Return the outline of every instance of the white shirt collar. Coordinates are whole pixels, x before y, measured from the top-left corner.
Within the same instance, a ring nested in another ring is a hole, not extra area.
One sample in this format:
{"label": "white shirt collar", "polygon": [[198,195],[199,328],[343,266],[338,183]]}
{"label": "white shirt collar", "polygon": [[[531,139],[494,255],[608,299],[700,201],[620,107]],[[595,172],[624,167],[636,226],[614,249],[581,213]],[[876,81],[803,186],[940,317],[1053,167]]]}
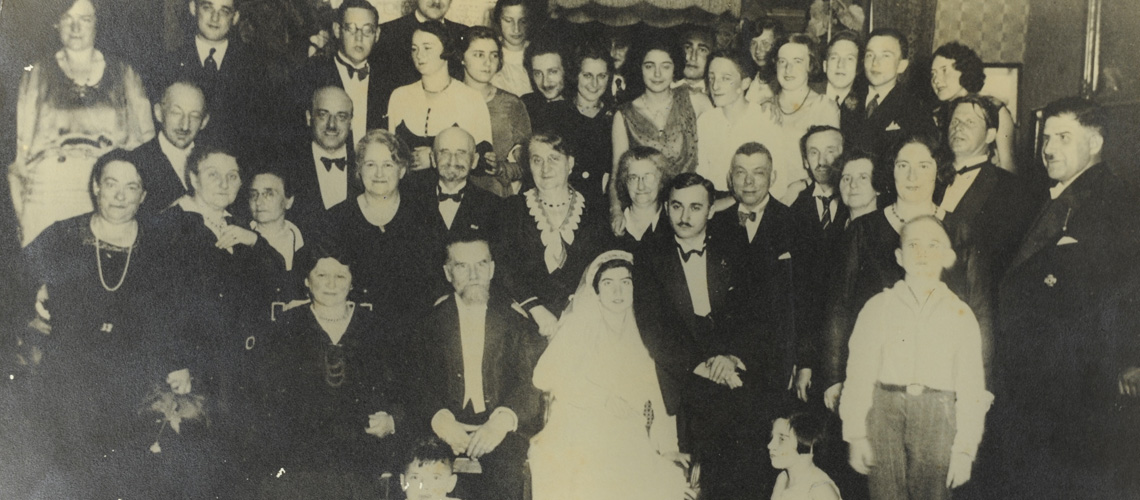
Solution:
{"label": "white shirt collar", "polygon": [[343,145],[338,149],[334,151],[329,151],[325,149],[316,142],[312,140],[311,145],[314,158],[318,159],[322,157],[326,157],[335,159],[340,158],[347,158],[347,145]]}
{"label": "white shirt collar", "polygon": [[829,197],[835,194],[835,190],[833,189],[831,194],[828,194],[823,191],[821,183],[816,182],[818,183],[814,183],[813,197]]}
{"label": "white shirt collar", "polygon": [[199,62],[204,65],[211,48],[215,49],[214,59],[220,69],[228,48],[229,42],[228,38],[218,41],[207,40],[199,35],[195,35],[195,43],[199,58]]}
{"label": "white shirt collar", "polygon": [[1094,165],[1090,165],[1090,166],[1079,172],[1068,180],[1063,182],[1061,181],[1057,182],[1054,186],[1049,189],[1051,199],[1055,200],[1078,178],[1086,172]]}
{"label": "white shirt collar", "polygon": [[845,100],[852,90],[851,87],[841,90],[836,88],[829,83],[827,86],[826,95],[827,98],[840,104]]}
{"label": "white shirt collar", "polygon": [[675,236],[675,241],[681,249],[685,251],[702,250],[706,247],[705,239],[701,239],[699,243],[695,246],[691,246],[687,243],[679,238],[680,237]]}
{"label": "white shirt collar", "polygon": [[765,211],[767,206],[771,199],[771,195],[769,194],[760,202],[758,206],[754,208],[750,208],[743,205],[737,202],[738,212],[743,213],[756,213],[761,216]]}
{"label": "white shirt collar", "polygon": [[193,142],[185,148],[180,148],[173,144],[166,138],[165,134],[160,131],[158,135],[158,140],[160,149],[167,158],[177,157],[185,161],[185,160],[191,152],[195,145]]}
{"label": "white shirt collar", "polygon": [[989,160],[989,156],[985,154],[968,157],[960,162],[956,160],[954,165],[956,170],[960,170],[964,168],[980,164]]}
{"label": "white shirt collar", "polygon": [[878,96],[878,101],[880,106],[889,94],[897,86],[898,82],[896,77],[896,79],[889,87],[882,91],[879,91],[873,88],[868,89],[868,94],[865,100],[865,104],[869,104],[875,96]]}

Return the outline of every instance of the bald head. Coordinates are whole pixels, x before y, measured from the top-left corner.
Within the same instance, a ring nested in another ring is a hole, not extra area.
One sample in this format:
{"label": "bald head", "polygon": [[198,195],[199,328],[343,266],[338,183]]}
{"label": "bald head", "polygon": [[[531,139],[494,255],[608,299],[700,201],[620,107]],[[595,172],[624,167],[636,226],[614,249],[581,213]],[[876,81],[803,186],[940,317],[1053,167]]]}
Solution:
{"label": "bald head", "polygon": [[448,187],[457,187],[465,181],[476,160],[475,142],[473,136],[462,128],[456,127],[450,127],[437,134],[433,146],[433,153],[441,184]]}
{"label": "bald head", "polygon": [[200,88],[193,84],[186,82],[175,82],[166,88],[163,94],[162,100],[154,105],[153,110],[157,122],[161,125],[162,133],[169,142],[180,149],[185,149],[192,144],[200,130],[207,124],[209,117],[206,110],[204,95]]}
{"label": "bald head", "polygon": [[333,86],[319,88],[313,95],[311,110],[306,113],[307,120],[312,132],[313,141],[327,151],[334,152],[345,146],[347,140],[353,114],[353,104],[347,93],[343,89]]}

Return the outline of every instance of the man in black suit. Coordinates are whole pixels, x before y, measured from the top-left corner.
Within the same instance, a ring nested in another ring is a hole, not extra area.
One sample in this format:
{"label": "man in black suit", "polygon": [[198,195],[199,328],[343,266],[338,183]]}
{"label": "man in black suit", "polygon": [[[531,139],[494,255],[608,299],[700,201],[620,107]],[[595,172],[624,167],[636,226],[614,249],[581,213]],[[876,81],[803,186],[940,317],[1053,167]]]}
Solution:
{"label": "man in black suit", "polygon": [[456,496],[476,500],[510,500],[523,498],[524,468],[529,438],[519,431],[533,430],[534,421],[539,413],[540,394],[530,381],[539,348],[532,342],[538,338],[533,326],[520,314],[511,308],[510,301],[492,293],[491,284],[495,266],[488,243],[483,239],[460,236],[447,245],[446,275],[455,292],[441,299],[423,322],[415,339],[422,351],[425,419],[430,419],[430,430],[451,446],[459,464],[475,460],[482,472],[461,474]]}
{"label": "man in black suit", "polygon": [[701,465],[701,484],[711,499],[746,497],[763,487],[756,469],[761,457],[755,452],[764,445],[758,433],[753,386],[760,383],[748,377],[761,373],[761,361],[756,360],[748,334],[733,326],[742,296],[736,285],[740,275],[734,268],[730,242],[707,231],[716,187],[696,173],[683,173],[674,178],[666,190],[666,206],[674,232],[674,238],[657,238],[640,247],[635,255],[635,313],[647,348],[658,366],[667,412],[677,413],[681,451],[692,454]]}
{"label": "man in black suit", "polygon": [[1095,103],[1079,98],[1068,98],[1049,104],[1044,111],[1042,157],[1050,178],[1056,181],[1000,284],[998,311],[1000,335],[996,335],[999,382],[1000,424],[993,434],[1005,437],[1012,491],[1027,498],[1130,498],[1136,485],[1123,486],[1123,481],[1134,481],[1137,474],[1137,390],[1140,386],[1140,345],[1137,334],[1140,312],[1135,298],[1118,292],[1135,293],[1140,279],[1140,217],[1140,193],[1101,162],[1106,133],[1104,112]]}
{"label": "man in black suit", "polygon": [[168,207],[187,192],[185,172],[186,163],[200,131],[208,124],[210,117],[207,111],[203,92],[195,83],[188,81],[177,81],[166,88],[160,101],[152,105],[155,118],[162,130],[151,140],[132,151],[131,156],[144,181],[147,195],[139,211],[155,213]]}
{"label": "man in black suit", "polygon": [[[422,176],[428,180],[417,179],[418,186],[408,186],[413,195],[433,200],[426,202],[437,209],[426,214],[429,226],[425,228],[430,233],[431,251],[440,254],[451,237],[459,233],[468,233],[479,236],[494,244],[498,235],[500,198],[469,182],[468,177],[475,165],[477,157],[474,138],[462,128],[452,127],[443,130],[435,137],[432,152],[436,169],[424,171]],[[443,274],[439,274],[436,281],[439,286],[446,288]]]}
{"label": "man in black suit", "polygon": [[353,188],[349,178],[349,167],[355,160],[351,145],[347,141],[350,135],[350,125],[354,112],[353,104],[347,93],[339,87],[330,86],[320,88],[312,95],[311,106],[306,113],[306,121],[312,137],[301,146],[283,147],[281,162],[290,165],[288,174],[293,182],[296,199],[293,212],[302,225],[311,227],[321,222],[327,210],[349,198]]}
{"label": "man in black suit", "polygon": [[954,155],[955,177],[942,193],[940,205],[947,213],[946,223],[964,225],[969,229],[971,239],[986,248],[991,255],[996,280],[1015,254],[1036,207],[1025,186],[1012,174],[992,164],[990,158],[994,154],[998,123],[998,109],[989,98],[973,95],[957,99],[950,104],[951,114],[947,129],[947,136]]}
{"label": "man in black suit", "polygon": [[[451,44],[457,44],[469,27],[444,18],[453,0],[415,0],[415,10],[411,13],[380,25],[380,52],[374,56],[374,60],[383,68],[393,89],[418,81],[420,77],[411,56],[412,35],[419,25],[425,23],[437,23],[443,25],[445,31],[452,40]],[[452,78],[462,81],[465,74],[461,64],[452,64],[449,68]]]}
{"label": "man in black suit", "polygon": [[325,56],[312,58],[294,77],[294,98],[298,109],[308,109],[309,100],[317,89],[328,85],[343,88],[353,103],[353,115],[350,127],[353,141],[363,138],[368,129],[385,129],[388,100],[395,87],[385,73],[387,68],[370,62],[381,32],[378,26],[378,11],[366,0],[345,0],[338,9],[336,19],[332,25],[332,33],[338,42],[336,53],[330,57]]}
{"label": "man in black suit", "polygon": [[860,127],[866,114],[864,104],[867,86],[865,79],[858,77],[862,74],[863,47],[860,35],[853,31],[845,30],[834,34],[827,46],[826,58],[823,62],[823,68],[827,78],[826,88],[823,93],[837,104],[840,110],[840,130],[844,133],[844,137],[849,141]]}
{"label": "man in black suit", "polygon": [[880,161],[884,161],[894,145],[910,134],[934,130],[932,114],[928,112],[919,100],[899,84],[899,77],[905,73],[909,64],[908,54],[909,44],[905,35],[894,28],[880,28],[873,31],[868,38],[864,60],[864,72],[868,81],[867,95],[864,101],[864,121],[854,131],[851,142],[865,150],[876,154]]}
{"label": "man in black suit", "polygon": [[250,144],[262,131],[258,118],[265,109],[259,96],[271,94],[263,88],[263,78],[252,52],[236,37],[229,37],[241,17],[235,0],[190,0],[189,9],[196,21],[196,33],[191,41],[170,56],[161,81],[163,88],[169,82],[185,79],[196,82],[205,94],[208,109],[212,110],[211,116],[212,126],[201,136],[204,141],[235,146]]}
{"label": "man in black suit", "polygon": [[524,65],[530,75],[534,91],[521,97],[529,116],[533,130],[538,131],[559,127],[564,117],[556,103],[565,100],[567,72],[567,58],[563,55],[560,43],[551,37],[540,37],[529,44],[524,53]]}

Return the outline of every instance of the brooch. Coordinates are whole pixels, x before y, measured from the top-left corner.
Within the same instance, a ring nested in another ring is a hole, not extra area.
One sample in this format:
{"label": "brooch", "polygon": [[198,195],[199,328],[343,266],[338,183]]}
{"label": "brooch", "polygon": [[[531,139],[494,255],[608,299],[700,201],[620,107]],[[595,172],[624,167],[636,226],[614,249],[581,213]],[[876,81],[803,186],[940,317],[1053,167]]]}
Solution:
{"label": "brooch", "polygon": [[1053,274],[1050,274],[1045,277],[1044,282],[1048,287],[1053,287],[1057,284],[1058,280],[1057,279]]}

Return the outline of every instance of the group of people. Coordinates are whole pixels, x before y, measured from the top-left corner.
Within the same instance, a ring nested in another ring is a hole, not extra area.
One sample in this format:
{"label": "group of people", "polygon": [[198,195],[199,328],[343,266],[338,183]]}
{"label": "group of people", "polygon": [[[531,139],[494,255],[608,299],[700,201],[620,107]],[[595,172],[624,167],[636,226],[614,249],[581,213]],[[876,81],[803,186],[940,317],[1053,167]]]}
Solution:
{"label": "group of people", "polygon": [[239,0],[191,0],[195,34],[158,74],[144,75],[95,45],[101,1],[61,0],[56,24],[62,48],[25,69],[17,105],[17,155],[8,173],[24,260],[11,282],[22,312],[5,324],[24,369],[15,399],[33,437],[19,447],[47,464],[22,478],[43,498],[390,498],[522,499],[950,498],[1122,498],[1136,487],[1140,382],[1139,196],[1101,161],[1109,130],[1098,105],[1075,97],[1058,100],[1043,110],[1040,159],[1056,186],[1038,193],[1014,165],[1013,118],[1001,101],[977,94],[985,79],[979,55],[960,43],[946,44],[931,56],[931,104],[913,94],[903,80],[911,60],[907,35],[896,29],[789,34],[773,19],[745,22],[734,40],[697,25],[670,31],[606,31],[599,41],[561,35],[529,0],[498,0],[487,28],[446,21],[449,0],[418,0],[412,12],[386,24],[367,0],[342,0],[283,91],[269,95],[256,85],[258,66],[235,32],[243,7]]}

